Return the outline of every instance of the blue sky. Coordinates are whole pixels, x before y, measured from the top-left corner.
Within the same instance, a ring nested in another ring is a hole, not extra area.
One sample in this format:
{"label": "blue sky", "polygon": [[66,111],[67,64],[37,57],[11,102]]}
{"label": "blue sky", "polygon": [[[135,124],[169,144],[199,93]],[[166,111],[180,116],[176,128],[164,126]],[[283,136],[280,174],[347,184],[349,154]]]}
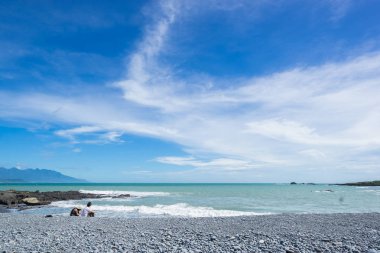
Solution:
{"label": "blue sky", "polygon": [[0,166],[9,167],[54,169],[69,175],[100,182],[338,182],[380,179],[380,33],[380,3],[374,0],[362,1],[341,0],[299,1],[264,0],[260,1],[168,1],[38,1],[1,1],[0,20]]}

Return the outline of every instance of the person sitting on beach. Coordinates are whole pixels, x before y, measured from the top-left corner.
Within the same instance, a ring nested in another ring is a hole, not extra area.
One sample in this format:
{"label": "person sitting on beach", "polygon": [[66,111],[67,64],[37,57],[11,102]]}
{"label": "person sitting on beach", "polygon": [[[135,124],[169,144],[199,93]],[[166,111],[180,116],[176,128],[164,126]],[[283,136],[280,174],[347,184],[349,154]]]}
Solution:
{"label": "person sitting on beach", "polygon": [[81,211],[80,216],[85,217],[94,217],[95,215],[95,214],[91,209],[91,207],[92,203],[90,202],[88,202],[86,207]]}
{"label": "person sitting on beach", "polygon": [[70,215],[71,216],[79,216],[80,214],[81,209],[76,207],[75,207],[71,210]]}

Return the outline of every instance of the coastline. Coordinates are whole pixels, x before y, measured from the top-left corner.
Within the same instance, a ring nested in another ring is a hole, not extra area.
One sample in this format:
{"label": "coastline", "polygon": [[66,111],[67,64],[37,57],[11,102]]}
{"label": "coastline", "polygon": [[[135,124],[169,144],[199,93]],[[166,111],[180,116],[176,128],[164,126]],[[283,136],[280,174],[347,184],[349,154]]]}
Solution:
{"label": "coastline", "polygon": [[366,252],[371,253],[380,252],[380,213],[350,214],[290,214],[215,218],[143,218],[137,219],[115,218],[88,218],[56,216],[49,218],[33,215],[22,215],[0,214],[0,250],[7,252],[22,252],[27,251],[48,252],[184,252],[330,252]]}
{"label": "coastline", "polygon": [[335,185],[350,186],[364,186],[373,187],[380,186],[380,180],[374,180],[376,181],[371,181],[359,182],[349,183],[337,184]]}

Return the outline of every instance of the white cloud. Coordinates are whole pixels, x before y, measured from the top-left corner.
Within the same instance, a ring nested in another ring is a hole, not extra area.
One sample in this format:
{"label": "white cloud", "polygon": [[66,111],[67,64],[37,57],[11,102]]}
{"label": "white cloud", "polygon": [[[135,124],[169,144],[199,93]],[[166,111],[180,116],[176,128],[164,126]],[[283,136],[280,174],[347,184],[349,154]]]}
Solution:
{"label": "white cloud", "polygon": [[332,14],[330,18],[331,20],[335,22],[339,20],[345,16],[349,10],[351,5],[352,5],[352,0],[329,0],[327,1],[331,7],[331,10]]}
{"label": "white cloud", "polygon": [[[113,142],[125,142],[120,138],[123,136],[123,132],[119,131],[113,131],[108,128],[101,127],[95,126],[81,126],[79,127],[57,131],[54,133],[58,136],[69,139],[72,143],[103,144]],[[86,139],[80,138],[84,136],[88,138],[84,138]]]}
{"label": "white cloud", "polygon": [[75,153],[80,153],[83,151],[79,148],[74,148],[72,151]]}
{"label": "white cloud", "polygon": [[15,167],[16,168],[20,170],[25,169],[27,169],[27,165],[23,163],[17,163]]}
{"label": "white cloud", "polygon": [[162,163],[180,166],[188,166],[195,167],[199,169],[215,170],[220,171],[239,171],[257,168],[261,166],[250,161],[236,159],[224,158],[220,158],[207,161],[202,161],[193,157],[158,157],[155,161]]}
{"label": "white cloud", "polygon": [[170,70],[161,67],[156,60],[164,46],[165,40],[169,31],[170,25],[175,21],[177,9],[175,1],[162,1],[160,6],[162,11],[158,22],[147,29],[145,38],[141,42],[136,52],[130,56],[130,61],[127,72],[127,77],[123,80],[115,83],[114,86],[122,89],[124,94],[124,99],[146,106],[157,107],[161,109],[171,110],[174,108],[183,106],[181,99],[177,99],[174,93],[175,84],[170,82]]}
{"label": "white cloud", "polygon": [[299,152],[299,153],[313,158],[317,160],[321,160],[322,158],[322,160],[326,159],[326,154],[318,150],[313,149],[309,149],[307,150],[303,150]]}
{"label": "white cloud", "polygon": [[92,133],[102,131],[103,129],[99,127],[95,126],[82,126],[80,127],[64,130],[55,131],[56,135],[67,138],[72,139],[77,135]]}
{"label": "white cloud", "polygon": [[137,170],[139,171],[134,171],[131,172],[129,171],[123,173],[127,175],[131,173],[134,174],[142,174],[144,175],[152,173],[154,171],[144,170]]}
{"label": "white cloud", "polygon": [[275,119],[273,120],[266,120],[262,121],[250,122],[246,125],[248,126],[247,132],[262,135],[271,138],[279,140],[289,141],[303,143],[313,143],[316,139],[320,138],[315,132],[315,130],[307,127],[297,122],[286,120],[279,120]]}
{"label": "white cloud", "polygon": [[121,132],[110,131],[112,132],[108,132],[103,135],[103,136],[105,139],[110,141],[111,142],[125,142],[119,138],[124,134]]}

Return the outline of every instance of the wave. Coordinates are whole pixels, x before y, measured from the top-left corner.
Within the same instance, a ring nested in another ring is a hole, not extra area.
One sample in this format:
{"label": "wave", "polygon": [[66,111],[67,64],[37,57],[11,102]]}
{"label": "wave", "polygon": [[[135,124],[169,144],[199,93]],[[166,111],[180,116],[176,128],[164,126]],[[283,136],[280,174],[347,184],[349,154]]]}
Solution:
{"label": "wave", "polygon": [[[93,207],[94,211],[99,213],[100,216],[105,216],[106,213],[111,215],[115,215],[115,213],[124,213],[124,215],[128,216],[128,214],[133,215],[139,215],[148,217],[151,216],[162,216],[185,217],[221,217],[242,216],[263,215],[271,213],[263,213],[249,212],[230,210],[220,210],[214,209],[210,207],[194,206],[189,205],[185,203],[179,203],[171,205],[164,205],[158,204],[154,206],[147,206],[143,205],[139,206],[132,206],[110,205],[97,205]],[[50,205],[57,207],[66,208],[71,208],[77,205],[79,203],[72,201],[60,201],[58,202],[54,202]]]}
{"label": "wave", "polygon": [[[320,193],[332,193],[335,191],[329,190],[316,190],[313,192]],[[344,191],[339,191],[342,192]]]}
{"label": "wave", "polygon": [[79,190],[79,192],[84,193],[94,194],[101,195],[105,197],[116,197],[122,195],[129,194],[133,197],[140,197],[159,196],[167,196],[171,194],[167,192],[148,192],[128,191],[116,191],[108,190],[110,191],[98,190]]}
{"label": "wave", "polygon": [[362,192],[375,193],[376,195],[380,195],[380,190],[362,190]]}

